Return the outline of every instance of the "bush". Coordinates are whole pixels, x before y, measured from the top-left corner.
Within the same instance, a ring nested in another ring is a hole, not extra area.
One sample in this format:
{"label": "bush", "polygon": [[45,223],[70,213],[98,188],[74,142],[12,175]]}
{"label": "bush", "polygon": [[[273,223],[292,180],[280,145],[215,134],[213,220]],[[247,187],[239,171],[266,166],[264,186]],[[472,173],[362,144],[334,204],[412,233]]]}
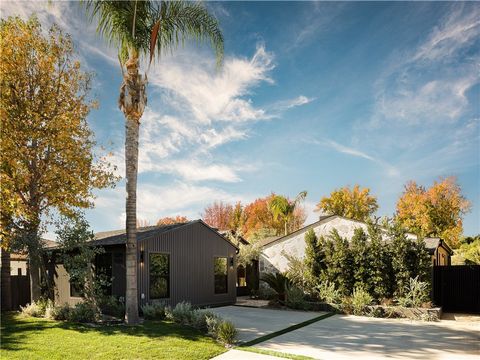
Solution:
{"label": "bush", "polygon": [[403,296],[398,298],[397,301],[400,306],[409,307],[420,307],[424,303],[428,302],[429,298],[429,284],[426,282],[419,281],[418,275],[417,277],[409,279],[409,284],[408,284]]}
{"label": "bush", "polygon": [[[55,320],[69,320],[70,316],[70,313],[72,309],[67,302],[63,305],[61,305],[53,307],[49,314],[48,318]],[[47,317],[47,313],[45,316]]]}
{"label": "bush", "polygon": [[285,299],[285,294],[286,288],[289,282],[288,278],[283,274],[279,273],[267,273],[262,276],[260,280],[268,284],[268,286],[272,289],[278,294],[279,300],[284,301]]}
{"label": "bush", "polygon": [[221,321],[218,326],[217,329],[217,334],[216,338],[223,343],[231,345],[235,342],[235,338],[237,334],[237,331],[233,323],[229,321]]}
{"label": "bush", "polygon": [[151,304],[147,304],[143,306],[142,305],[142,310],[144,318],[150,320],[160,320],[165,319],[166,316],[165,311],[166,306],[162,303],[153,303]]}
{"label": "bush", "polygon": [[358,315],[362,315],[366,313],[365,311],[366,307],[372,303],[373,299],[369,293],[361,287],[358,287],[354,289],[352,299],[351,297],[351,302],[353,313],[353,314]]}
{"label": "bush", "polygon": [[114,296],[104,296],[97,300],[97,304],[102,314],[113,316],[119,318],[123,318],[125,315],[125,307],[124,303]]}
{"label": "bush", "polygon": [[341,302],[341,292],[335,288],[335,284],[328,281],[325,281],[317,285],[315,289],[317,293],[320,300],[330,304],[337,304]]}
{"label": "bush", "polygon": [[188,325],[191,324],[193,310],[192,305],[188,302],[186,302],[182,301],[175,306],[175,308],[167,313],[167,310],[166,313],[168,319],[177,323],[184,324]]}
{"label": "bush", "polygon": [[288,285],[286,289],[286,305],[291,308],[294,309],[307,310],[307,304],[305,300],[304,299],[304,295],[303,291],[299,288],[293,285]]}
{"label": "bush", "polygon": [[38,317],[42,317],[44,314],[44,309],[41,308],[37,303],[33,301],[31,304],[28,304],[24,307],[20,306],[21,312],[23,316]]}
{"label": "bush", "polygon": [[68,320],[72,322],[89,323],[94,322],[98,319],[99,315],[97,308],[92,304],[88,302],[82,302],[75,305],[76,306],[70,310]]}
{"label": "bush", "polygon": [[215,338],[217,338],[218,328],[221,321],[221,320],[216,314],[212,314],[210,315],[205,317],[207,328],[207,330],[208,334]]}

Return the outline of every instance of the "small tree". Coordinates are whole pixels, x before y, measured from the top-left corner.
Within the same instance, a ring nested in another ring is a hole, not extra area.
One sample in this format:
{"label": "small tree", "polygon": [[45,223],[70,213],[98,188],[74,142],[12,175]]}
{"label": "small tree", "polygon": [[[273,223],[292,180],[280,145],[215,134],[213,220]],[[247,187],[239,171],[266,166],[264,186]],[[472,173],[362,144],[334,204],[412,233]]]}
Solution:
{"label": "small tree", "polygon": [[328,264],[328,280],[336,284],[336,288],[346,295],[351,294],[353,289],[352,255],[349,246],[348,240],[340,236],[336,229],[334,229],[330,236],[332,243],[331,251],[329,255],[330,257]]}
{"label": "small tree", "polygon": [[382,238],[382,230],[378,224],[369,224],[368,229],[368,236],[370,240],[369,249],[369,269],[370,277],[368,283],[368,292],[373,295],[375,299],[379,300],[390,297],[392,296],[393,288],[393,283],[392,285],[393,278],[389,248]]}
{"label": "small tree", "polygon": [[324,259],[322,258],[323,252],[319,245],[318,239],[313,229],[309,229],[305,235],[305,241],[306,245],[305,250],[305,263],[308,273],[307,275],[312,279],[318,279],[322,270],[321,266]]}
{"label": "small tree", "polygon": [[57,229],[56,233],[60,244],[60,250],[59,259],[64,266],[70,278],[70,283],[74,286],[82,290],[85,300],[97,306],[97,302],[104,293],[103,289],[110,284],[111,279],[109,279],[97,269],[94,271],[93,267],[96,256],[104,253],[104,249],[99,247],[95,247],[91,245],[91,241],[94,240],[94,235],[85,219],[81,216],[75,219],[63,219],[64,225]]}
{"label": "small tree", "polygon": [[281,219],[284,225],[284,235],[288,235],[288,225],[291,220],[294,216],[295,209],[300,202],[304,200],[307,195],[307,191],[301,191],[296,197],[293,201],[283,196],[279,195],[275,195],[270,201],[268,205],[270,210],[272,213],[275,220]]}
{"label": "small tree", "polygon": [[354,288],[361,287],[370,290],[371,272],[370,244],[368,242],[367,235],[362,228],[356,228],[353,235],[351,242],[351,251],[353,270],[352,268],[353,276]]}

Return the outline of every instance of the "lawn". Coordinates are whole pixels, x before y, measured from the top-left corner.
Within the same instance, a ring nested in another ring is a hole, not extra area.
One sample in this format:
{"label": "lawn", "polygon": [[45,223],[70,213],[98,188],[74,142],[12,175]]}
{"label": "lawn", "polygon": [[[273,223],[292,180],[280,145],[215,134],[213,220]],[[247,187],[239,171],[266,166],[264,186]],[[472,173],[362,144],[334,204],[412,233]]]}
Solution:
{"label": "lawn", "polygon": [[59,322],[36,318],[24,318],[17,314],[3,312],[1,320],[1,343],[0,358],[5,359],[139,359],[209,359],[225,351],[224,347],[194,329],[167,322],[159,322],[147,321],[141,325],[133,327],[128,327],[123,325],[94,327],[78,324]]}

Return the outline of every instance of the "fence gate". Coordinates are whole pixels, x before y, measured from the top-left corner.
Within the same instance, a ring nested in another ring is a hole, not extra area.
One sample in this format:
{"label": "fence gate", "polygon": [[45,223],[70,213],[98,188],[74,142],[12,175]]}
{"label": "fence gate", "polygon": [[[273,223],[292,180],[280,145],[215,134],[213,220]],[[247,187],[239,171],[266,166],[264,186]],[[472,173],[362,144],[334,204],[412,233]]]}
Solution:
{"label": "fence gate", "polygon": [[435,266],[433,270],[433,302],[437,305],[441,305],[444,312],[459,312],[480,313],[480,265],[463,265],[459,266]]}
{"label": "fence gate", "polygon": [[27,275],[15,275],[10,277],[11,284],[12,306],[12,310],[18,310],[20,306],[24,306],[30,302],[30,289],[29,276],[27,271]]}

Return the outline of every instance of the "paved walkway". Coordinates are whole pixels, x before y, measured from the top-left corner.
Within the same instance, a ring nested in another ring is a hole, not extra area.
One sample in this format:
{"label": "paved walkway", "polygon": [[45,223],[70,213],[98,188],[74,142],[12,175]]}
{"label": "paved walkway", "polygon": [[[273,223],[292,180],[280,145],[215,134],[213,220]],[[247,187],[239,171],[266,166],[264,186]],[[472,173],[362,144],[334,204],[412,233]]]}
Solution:
{"label": "paved walkway", "polygon": [[439,360],[453,359],[464,360],[480,360],[480,323],[472,321],[461,321],[443,320],[439,322],[425,322],[400,319],[385,319],[340,315],[336,315],[258,344],[254,347],[286,353],[312,357],[317,359],[350,360],[354,358],[358,360],[412,359]]}
{"label": "paved walkway", "polygon": [[283,359],[278,357],[250,352],[242,351],[234,349],[213,358],[210,360],[274,360]]}
{"label": "paved walkway", "polygon": [[238,335],[237,339],[244,342],[253,340],[265,335],[272,333],[317,317],[326,313],[318,312],[308,312],[284,310],[267,309],[261,308],[252,308],[236,306],[227,306],[223,307],[209,309],[224,318],[232,321],[235,325],[238,331]]}

